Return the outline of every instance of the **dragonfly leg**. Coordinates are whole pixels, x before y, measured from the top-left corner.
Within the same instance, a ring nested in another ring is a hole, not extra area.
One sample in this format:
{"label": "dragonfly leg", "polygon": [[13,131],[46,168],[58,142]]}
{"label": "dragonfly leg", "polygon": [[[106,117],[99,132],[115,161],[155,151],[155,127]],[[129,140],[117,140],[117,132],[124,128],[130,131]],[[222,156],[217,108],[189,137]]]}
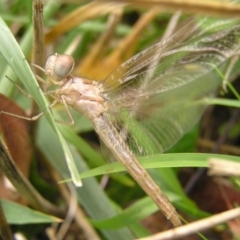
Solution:
{"label": "dragonfly leg", "polygon": [[38,81],[44,84],[46,84],[47,80],[46,82],[44,79],[37,75],[35,75],[35,76],[37,80]]}
{"label": "dragonfly leg", "polygon": [[[18,118],[23,119],[30,121],[35,121],[39,119],[43,114],[43,112],[40,113],[36,115],[31,117],[23,116],[12,113],[5,111],[0,111],[0,115],[3,114],[11,116]],[[55,100],[53,103],[52,102],[50,106],[47,107],[50,109],[59,102],[59,100]]]}
{"label": "dragonfly leg", "polygon": [[44,73],[46,73],[46,70],[43,68],[33,63],[31,63],[31,65],[42,71]]}
{"label": "dragonfly leg", "polygon": [[32,95],[29,94],[22,89],[17,83],[12,80],[7,76],[6,77],[7,79],[15,85],[15,87],[17,87],[20,92],[25,96],[32,99],[33,98]]}
{"label": "dragonfly leg", "polygon": [[[41,77],[36,74],[35,75],[36,79],[40,82],[44,84],[43,87],[44,85],[44,89],[46,89],[51,85],[53,84],[47,79],[45,80]],[[43,68],[33,63],[31,63],[32,66],[38,69],[44,73],[46,76],[46,70]]]}
{"label": "dragonfly leg", "polygon": [[67,112],[68,116],[70,120],[71,121],[65,122],[67,121],[54,120],[57,122],[61,124],[67,125],[71,126],[74,125],[74,120],[71,113],[69,108],[63,96],[61,96],[61,101],[63,104]]}
{"label": "dragonfly leg", "polygon": [[[9,81],[13,83],[11,84],[14,84],[23,95],[29,98],[33,99],[33,98],[31,94],[29,94],[22,89],[17,83],[12,80],[7,76],[5,77],[8,78]],[[55,99],[57,98],[50,92],[55,92],[53,91],[49,91],[45,92],[40,88],[43,94],[45,95],[49,95]],[[41,78],[38,76],[36,74],[36,76],[39,81],[38,77]],[[45,83],[46,83],[42,78],[41,80]]]}
{"label": "dragonfly leg", "polygon": [[43,114],[43,112],[39,113],[39,114],[32,117],[23,116],[8,112],[4,111],[0,111],[0,115],[3,114],[11,116],[22,119],[30,121],[34,121],[40,118]]}
{"label": "dragonfly leg", "polygon": [[[29,94],[22,89],[17,83],[12,80],[7,76],[6,76],[10,82],[12,82],[18,89],[23,95],[29,98],[33,99],[32,95],[30,94]],[[49,95],[53,98],[56,99],[56,96],[54,94],[55,91],[42,91],[44,90],[40,88],[43,94],[45,95]],[[42,82],[46,84],[47,82],[37,75],[35,75],[38,81]]]}

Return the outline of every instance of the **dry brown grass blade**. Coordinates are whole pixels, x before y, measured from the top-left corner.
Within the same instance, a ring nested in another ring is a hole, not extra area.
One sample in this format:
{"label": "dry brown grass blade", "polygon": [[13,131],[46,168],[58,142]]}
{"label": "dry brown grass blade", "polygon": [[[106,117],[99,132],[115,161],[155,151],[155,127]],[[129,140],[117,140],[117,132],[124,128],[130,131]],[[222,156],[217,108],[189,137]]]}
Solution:
{"label": "dry brown grass blade", "polygon": [[131,33],[125,37],[122,41],[111,54],[106,60],[105,63],[106,65],[111,67],[111,71],[115,69],[118,65],[122,63],[133,55],[135,51],[136,45],[139,39],[142,35],[146,28],[152,21],[161,10],[160,8],[151,8],[151,9],[141,16],[141,17],[137,22],[132,29]]}
{"label": "dry brown grass blade", "polygon": [[[33,39],[33,62],[38,65],[42,67],[45,61],[44,41],[43,26],[43,4],[42,0],[34,0],[32,4],[33,14],[33,18],[32,16],[33,22],[33,32],[34,30]],[[38,69],[34,69],[38,75],[42,73],[38,70]]]}
{"label": "dry brown grass blade", "polygon": [[[135,52],[136,45],[138,41],[138,40],[142,35],[146,28],[156,16],[160,12],[160,8],[152,8],[140,17],[136,24],[133,26],[132,30],[129,35],[127,35],[109,56],[104,59],[100,59],[91,66],[88,66],[88,69],[91,69],[91,71],[86,72],[86,69],[84,69],[84,73],[90,78],[92,78],[96,80],[101,80],[108,76],[111,71],[112,71],[119,65],[132,56]],[[81,71],[77,71],[77,74],[83,74],[83,72]]]}
{"label": "dry brown grass blade", "polygon": [[[222,144],[219,149],[219,153],[224,154],[230,155],[234,155],[239,156],[240,154],[240,148],[235,146],[226,144]],[[210,151],[211,150],[215,147],[216,143],[213,141],[206,139],[202,139],[201,137],[198,141],[198,147],[206,149],[206,151]]]}
{"label": "dry brown grass blade", "polygon": [[[229,17],[239,17],[240,15],[240,5],[234,4],[232,4],[228,2],[223,2],[211,0],[207,1],[208,0],[202,1],[194,0],[123,0],[120,2],[123,2],[137,6],[141,6],[148,7],[158,6],[164,8],[166,12],[167,11],[172,11],[181,10],[184,12],[198,14],[212,15],[219,16],[224,17],[222,16]],[[120,1],[115,1],[118,2]]]}
{"label": "dry brown grass blade", "polygon": [[83,22],[89,19],[104,15],[110,12],[119,7],[123,7],[127,4],[112,2],[114,3],[106,3],[100,2],[94,1],[96,2],[91,2],[91,3],[78,8],[65,17],[53,28],[46,34],[45,39],[45,43],[48,44],[52,42],[58,37],[68,31],[77,26]]}
{"label": "dry brown grass blade", "polygon": [[223,176],[232,176],[239,177],[240,175],[240,163],[236,162],[231,162],[223,159],[215,158],[211,158],[208,160],[209,168],[208,175]]}
{"label": "dry brown grass blade", "polygon": [[[88,75],[89,77],[94,78],[94,79],[98,77],[98,72],[94,71],[92,71],[92,69],[94,70],[94,66],[99,64],[102,60],[106,51],[108,48],[117,26],[120,21],[122,14],[122,8],[117,8],[109,15],[107,27],[98,40],[94,45],[92,45],[90,50],[79,66],[75,69],[77,73],[84,75]],[[88,73],[92,73],[91,77]]]}
{"label": "dry brown grass blade", "polygon": [[186,236],[188,236],[193,233],[204,230],[204,229],[208,229],[218,224],[226,222],[231,220],[240,216],[240,208],[235,208],[213,216],[209,217],[205,219],[201,220],[170,230],[160,233],[152,235],[153,236],[137,239],[140,240],[169,240],[178,239],[184,237],[187,239]]}
{"label": "dry brown grass blade", "polygon": [[[34,0],[32,3],[32,9],[33,15],[32,13],[33,31],[33,44],[32,59],[33,63],[42,67],[44,66],[45,59],[44,38],[44,30],[43,9],[43,1],[41,0]],[[32,101],[31,106],[31,114],[29,115],[33,116],[37,115],[39,113],[39,109],[36,103],[37,102]],[[37,127],[38,122],[34,121],[33,123],[32,121],[32,132],[35,136]],[[37,75],[41,77],[43,76],[43,72],[36,68],[33,68],[33,72]],[[35,139],[33,136],[33,141],[35,141]]]}
{"label": "dry brown grass blade", "polygon": [[[30,122],[25,120],[4,114],[0,114],[0,130],[8,147],[8,151],[9,151],[14,161],[25,176],[28,176],[30,163],[32,156],[32,148],[30,136],[29,131]],[[7,111],[11,110],[14,114],[22,116],[26,116],[24,111],[14,102],[6,97],[0,93],[0,103],[1,101],[0,111]]]}

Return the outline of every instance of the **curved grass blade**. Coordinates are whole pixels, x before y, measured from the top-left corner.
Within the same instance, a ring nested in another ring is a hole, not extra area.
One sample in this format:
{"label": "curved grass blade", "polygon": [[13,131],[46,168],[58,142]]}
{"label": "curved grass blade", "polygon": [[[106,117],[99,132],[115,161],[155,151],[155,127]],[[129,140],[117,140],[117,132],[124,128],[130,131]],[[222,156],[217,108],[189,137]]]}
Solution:
{"label": "curved grass blade", "polygon": [[[1,204],[3,208],[8,223],[13,224],[39,224],[46,223],[61,222],[62,220],[56,217],[39,212],[31,209],[25,206],[9,201],[2,199],[1,200]],[[23,216],[24,214],[24,217],[20,217],[18,216]]]}
{"label": "curved grass blade", "polygon": [[15,39],[10,30],[3,20],[0,17],[0,52],[6,60],[18,77],[22,83],[25,87],[28,93],[31,94],[51,126],[54,130],[58,137],[64,150],[65,156],[67,163],[69,169],[74,182],[76,186],[82,186],[81,181],[73,158],[70,152],[64,139],[58,130],[55,123],[50,111],[48,105],[34,76],[29,65],[18,44]]}
{"label": "curved grass blade", "polygon": [[[240,161],[239,157],[234,156],[217,154],[201,153],[177,153],[177,158],[175,152],[170,154],[158,154],[146,157],[139,157],[139,161],[145,169],[165,168],[178,167],[208,167],[208,159],[211,157],[229,160],[230,161],[234,161],[238,162]],[[126,171],[124,167],[118,162],[113,162],[97,168],[81,173],[81,177],[82,179],[111,173],[120,172]],[[67,179],[63,182],[71,181],[71,179]]]}

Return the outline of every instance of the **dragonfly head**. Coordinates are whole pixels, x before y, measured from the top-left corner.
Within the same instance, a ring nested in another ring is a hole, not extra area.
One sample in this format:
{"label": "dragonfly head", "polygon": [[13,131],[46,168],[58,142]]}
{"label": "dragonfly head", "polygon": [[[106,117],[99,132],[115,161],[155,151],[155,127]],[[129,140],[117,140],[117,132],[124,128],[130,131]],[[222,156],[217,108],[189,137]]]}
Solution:
{"label": "dragonfly head", "polygon": [[52,82],[56,84],[61,83],[62,83],[62,80],[69,76],[73,69],[75,64],[75,62],[72,56],[64,54],[62,55],[56,53],[53,55],[49,56],[45,65],[46,75],[51,77]]}

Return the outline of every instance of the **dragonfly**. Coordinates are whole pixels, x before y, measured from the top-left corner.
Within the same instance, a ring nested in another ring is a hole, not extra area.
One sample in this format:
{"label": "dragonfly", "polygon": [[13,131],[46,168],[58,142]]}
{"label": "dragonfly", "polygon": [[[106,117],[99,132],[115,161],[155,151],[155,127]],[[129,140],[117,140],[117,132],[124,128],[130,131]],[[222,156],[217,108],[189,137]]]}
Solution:
{"label": "dragonfly", "polygon": [[[47,59],[45,68],[35,65],[46,74],[49,85],[57,85],[56,89],[49,94],[55,98],[50,107],[60,102],[64,105],[70,119],[69,124],[75,124],[69,108],[70,106],[90,119],[103,144],[113,159],[118,160],[151,198],[175,227],[180,226],[181,222],[177,212],[164,193],[138,161],[138,156],[144,156],[166,151],[174,145],[200,118],[207,105],[206,99],[213,97],[221,82],[220,71],[225,69],[229,60],[240,48],[240,21],[236,19],[197,18],[192,19],[181,29],[170,37],[150,47],[134,56],[119,66],[103,81],[97,81],[72,75],[75,63],[73,58],[69,55],[55,53]],[[39,114],[35,119],[43,114]]]}

